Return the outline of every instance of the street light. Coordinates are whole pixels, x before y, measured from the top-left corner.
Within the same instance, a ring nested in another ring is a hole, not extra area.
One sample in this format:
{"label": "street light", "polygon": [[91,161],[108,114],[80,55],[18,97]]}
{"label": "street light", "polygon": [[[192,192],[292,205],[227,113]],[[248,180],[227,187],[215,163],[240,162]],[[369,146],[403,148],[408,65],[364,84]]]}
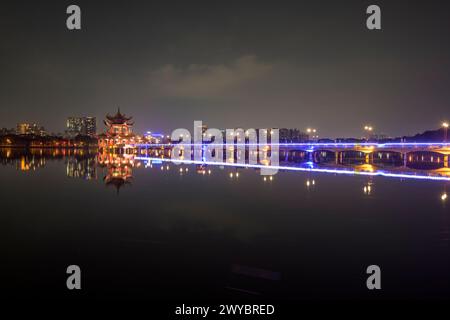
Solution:
{"label": "street light", "polygon": [[[369,135],[373,130],[373,127],[370,125],[365,125],[364,128],[365,131],[368,132]],[[367,141],[369,138],[369,136],[367,136],[366,139]]]}
{"label": "street light", "polygon": [[449,125],[449,123],[448,122],[444,122],[443,121],[442,126],[444,129],[444,142],[447,142],[447,133]]}
{"label": "street light", "polygon": [[306,129],[307,133],[313,133],[312,138],[314,139],[318,138],[318,135],[316,135],[317,131],[317,129],[313,128],[308,128]]}

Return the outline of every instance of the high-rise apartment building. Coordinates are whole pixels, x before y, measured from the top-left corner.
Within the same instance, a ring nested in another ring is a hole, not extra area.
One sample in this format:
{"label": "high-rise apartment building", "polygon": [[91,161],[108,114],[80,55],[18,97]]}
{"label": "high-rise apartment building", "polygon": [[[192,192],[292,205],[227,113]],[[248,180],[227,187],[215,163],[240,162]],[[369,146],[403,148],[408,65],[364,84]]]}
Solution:
{"label": "high-rise apartment building", "polygon": [[67,118],[66,128],[66,133],[71,136],[84,135],[92,136],[96,135],[96,118],[94,117],[71,117]]}

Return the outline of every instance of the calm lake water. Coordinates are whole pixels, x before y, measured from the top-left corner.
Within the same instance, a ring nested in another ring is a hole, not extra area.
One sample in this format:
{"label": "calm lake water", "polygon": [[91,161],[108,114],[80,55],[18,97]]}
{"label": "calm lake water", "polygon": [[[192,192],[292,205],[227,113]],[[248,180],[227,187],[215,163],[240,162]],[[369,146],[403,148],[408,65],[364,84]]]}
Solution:
{"label": "calm lake water", "polygon": [[[254,169],[151,163],[123,158],[115,168],[86,150],[75,154],[61,150],[28,151],[11,149],[1,151],[0,182],[1,211],[0,218],[1,278],[2,290],[12,297],[50,297],[64,298],[74,293],[66,289],[66,267],[72,264],[80,265],[82,272],[82,289],[78,295],[88,298],[142,298],[165,299],[228,298],[309,299],[397,298],[450,298],[450,204],[444,196],[449,182],[308,172],[280,172],[271,178],[262,176]],[[366,289],[366,267],[373,264],[379,265],[382,273],[382,291],[373,292]]]}

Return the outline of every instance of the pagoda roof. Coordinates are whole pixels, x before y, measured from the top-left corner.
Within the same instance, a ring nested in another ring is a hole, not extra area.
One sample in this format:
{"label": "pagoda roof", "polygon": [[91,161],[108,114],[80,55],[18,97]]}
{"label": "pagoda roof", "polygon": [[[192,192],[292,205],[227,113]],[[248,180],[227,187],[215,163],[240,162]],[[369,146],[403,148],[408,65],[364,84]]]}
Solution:
{"label": "pagoda roof", "polygon": [[118,196],[119,194],[119,192],[120,188],[126,185],[131,185],[131,181],[132,177],[120,178],[122,177],[115,177],[106,176],[104,179],[106,186],[112,186],[116,188],[117,194]]}
{"label": "pagoda roof", "polygon": [[133,117],[128,117],[120,112],[120,108],[119,107],[117,113],[113,116],[112,116],[108,114],[106,116],[107,120],[106,121],[110,124],[126,124],[131,125],[133,124],[129,122],[132,118]]}

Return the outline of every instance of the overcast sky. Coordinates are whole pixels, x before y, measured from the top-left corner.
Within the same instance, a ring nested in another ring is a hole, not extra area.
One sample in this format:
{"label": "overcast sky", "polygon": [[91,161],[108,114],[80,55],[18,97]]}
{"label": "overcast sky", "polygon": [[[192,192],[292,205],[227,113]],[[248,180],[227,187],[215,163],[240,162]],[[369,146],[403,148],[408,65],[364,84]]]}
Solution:
{"label": "overcast sky", "polygon": [[[150,130],[168,132],[176,128],[185,127],[192,130],[193,120],[202,120],[210,127],[224,128],[293,127],[304,129],[308,126],[318,128],[322,137],[360,136],[364,124],[371,124],[380,132],[395,136],[414,133],[438,127],[441,121],[450,117],[450,50],[449,46],[450,6],[447,1],[300,1],[92,1],[60,1],[10,1],[0,5],[0,127],[13,127],[21,121],[39,122],[51,131],[63,132],[66,117],[88,115],[97,116],[99,129],[103,129],[102,120],[107,112],[114,113],[119,105],[124,113],[134,116],[136,131]],[[82,11],[82,31],[69,31],[66,27],[66,9],[69,4],[78,4]],[[382,31],[366,30],[366,7],[377,3],[382,9]]]}

